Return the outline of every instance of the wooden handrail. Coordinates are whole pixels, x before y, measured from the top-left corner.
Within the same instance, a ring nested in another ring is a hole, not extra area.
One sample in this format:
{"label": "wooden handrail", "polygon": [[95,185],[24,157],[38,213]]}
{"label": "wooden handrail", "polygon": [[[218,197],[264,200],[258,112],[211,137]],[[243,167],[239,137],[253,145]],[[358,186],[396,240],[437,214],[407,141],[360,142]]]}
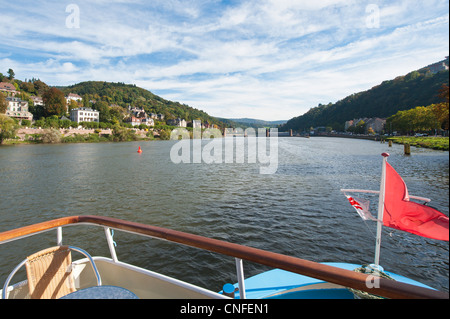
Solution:
{"label": "wooden handrail", "polygon": [[379,288],[368,288],[366,282],[371,279],[368,275],[327,265],[289,256],[231,243],[215,239],[154,226],[107,217],[84,215],[78,216],[65,217],[0,233],[0,244],[13,240],[55,228],[80,223],[93,224],[161,239],[222,254],[276,268],[300,274],[344,286],[364,291],[387,298],[416,299],[449,299],[449,293],[429,289],[395,281],[379,278]]}

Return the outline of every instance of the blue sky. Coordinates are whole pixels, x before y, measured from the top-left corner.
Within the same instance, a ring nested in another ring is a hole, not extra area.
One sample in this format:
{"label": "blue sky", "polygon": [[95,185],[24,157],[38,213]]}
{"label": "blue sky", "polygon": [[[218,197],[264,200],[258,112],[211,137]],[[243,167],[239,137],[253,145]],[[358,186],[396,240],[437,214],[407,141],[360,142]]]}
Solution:
{"label": "blue sky", "polygon": [[344,0],[262,0],[258,1],[178,0],[126,1],[122,0],[58,1],[0,1],[0,71],[4,74],[11,67],[19,80],[39,78],[50,85],[69,85],[88,80],[133,83],[167,99],[180,102],[205,111],[214,116],[231,118],[248,117],[269,120],[286,120],[305,113],[312,107],[337,101],[351,94],[368,89],[384,81],[444,59],[449,53],[449,1],[381,0],[358,1]]}

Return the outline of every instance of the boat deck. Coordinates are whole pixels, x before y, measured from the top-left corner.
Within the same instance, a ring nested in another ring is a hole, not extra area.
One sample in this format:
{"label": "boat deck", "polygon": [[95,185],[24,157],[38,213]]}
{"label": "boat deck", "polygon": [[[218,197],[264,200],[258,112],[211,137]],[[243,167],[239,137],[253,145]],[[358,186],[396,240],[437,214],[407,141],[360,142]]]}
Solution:
{"label": "boat deck", "polygon": [[[256,299],[261,298],[347,298],[352,297],[346,287],[364,291],[388,298],[415,298],[448,299],[448,293],[437,291],[410,279],[387,272],[395,281],[377,277],[379,286],[369,287],[368,282],[374,276],[352,271],[360,265],[336,263],[320,263],[209,238],[163,228],[101,216],[70,216],[0,233],[0,245],[6,243],[56,229],[57,245],[62,245],[62,228],[68,226],[96,225],[103,228],[112,258],[100,257],[93,257],[102,277],[102,284],[122,287],[128,289],[140,298],[188,299],[211,298],[229,298],[222,294],[144,269],[119,261],[115,251],[111,234],[112,229],[136,234],[146,237],[156,238],[221,254],[225,257],[235,258],[238,283],[233,286],[239,288],[243,294],[237,291],[235,297]],[[87,259],[74,262],[74,272],[80,289],[96,285],[95,273],[86,266]],[[243,265],[244,260],[275,268],[269,271],[244,280]],[[26,281],[8,287],[9,298],[27,298]]]}
{"label": "boat deck", "polygon": [[[274,269],[254,276],[245,280],[246,293],[246,297],[250,299],[343,299],[354,299],[354,295],[348,288],[318,279],[278,269]],[[397,281],[430,289],[434,289],[421,283],[400,275],[389,272],[384,272]],[[352,271],[362,265],[347,263],[323,263],[323,264]],[[239,291],[236,291],[236,298],[240,298]],[[237,289],[238,284],[234,285]]]}

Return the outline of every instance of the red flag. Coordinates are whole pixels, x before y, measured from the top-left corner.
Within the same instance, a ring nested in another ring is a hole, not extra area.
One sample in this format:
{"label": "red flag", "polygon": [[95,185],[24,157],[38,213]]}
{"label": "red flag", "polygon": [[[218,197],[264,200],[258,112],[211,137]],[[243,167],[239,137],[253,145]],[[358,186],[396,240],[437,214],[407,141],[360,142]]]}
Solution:
{"label": "red flag", "polygon": [[431,207],[409,201],[408,191],[405,183],[398,173],[386,161],[385,194],[385,198],[383,218],[383,224],[388,227],[394,228],[421,236],[434,239],[449,241],[449,217]]}

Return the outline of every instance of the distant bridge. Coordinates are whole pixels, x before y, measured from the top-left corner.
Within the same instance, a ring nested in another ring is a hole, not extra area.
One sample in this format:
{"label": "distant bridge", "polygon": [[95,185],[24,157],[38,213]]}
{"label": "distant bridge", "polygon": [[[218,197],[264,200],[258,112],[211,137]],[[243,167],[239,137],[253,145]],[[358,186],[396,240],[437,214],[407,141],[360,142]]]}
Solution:
{"label": "distant bridge", "polygon": [[[229,136],[240,137],[247,137],[247,133],[244,131],[240,131],[242,132],[237,131],[231,132],[224,130],[223,132],[223,136],[225,137]],[[292,137],[293,135],[293,133],[291,129],[290,131],[286,132],[277,132],[276,136],[281,137]],[[271,136],[270,132],[271,133],[269,129],[266,129],[266,137],[270,137]]]}

